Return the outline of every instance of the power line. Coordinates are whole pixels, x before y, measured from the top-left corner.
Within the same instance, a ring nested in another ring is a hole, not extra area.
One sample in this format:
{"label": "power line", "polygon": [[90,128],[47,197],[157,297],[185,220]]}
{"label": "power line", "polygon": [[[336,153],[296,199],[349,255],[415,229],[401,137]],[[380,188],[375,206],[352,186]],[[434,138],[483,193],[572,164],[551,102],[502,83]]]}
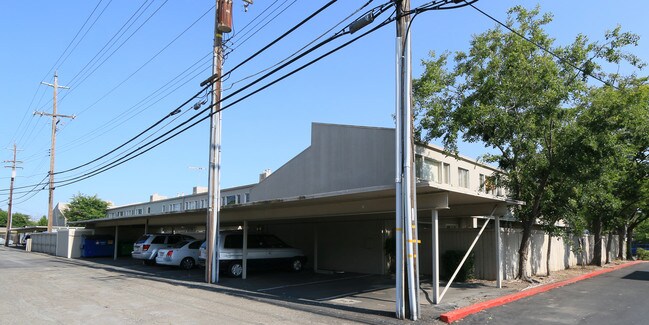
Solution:
{"label": "power line", "polygon": [[606,81],[586,71],[565,59],[538,43],[533,41],[512,28],[501,22],[497,19],[478,8],[473,5],[471,2],[467,4],[493,21],[520,37],[531,44],[535,45],[538,48],[554,57],[564,64],[566,64],[582,73],[584,75],[586,75],[594,79],[599,81],[605,85],[612,87],[616,89],[620,89],[617,86],[613,85]]}
{"label": "power line", "polygon": [[[209,117],[209,115],[189,125],[158,143],[146,149],[146,147],[188,123],[211,108],[211,106],[204,109],[186,121],[175,127],[171,130],[139,147],[126,155],[112,162],[78,177],[74,177],[66,180],[57,181],[56,183],[61,183],[57,186],[66,186],[97,175],[118,166],[143,154],[191,128]],[[264,86],[226,106],[218,111],[224,110],[271,86],[328,56],[373,32],[395,20],[395,17],[391,17],[374,28],[345,43],[292,71]],[[293,59],[261,77],[230,95],[220,100],[222,101],[226,100],[250,87],[296,61],[326,44],[349,32],[343,32],[341,31],[330,38],[320,43]],[[384,6],[389,6],[387,2]],[[204,91],[207,87],[200,90]]]}
{"label": "power line", "polygon": [[77,116],[85,112],[94,106],[121,86],[135,75],[162,53],[181,37],[210,12],[214,9],[215,6],[212,6],[199,17],[194,21],[179,34],[173,39],[169,42],[161,49],[126,78],[119,83],[109,91],[97,100],[95,102],[78,113]]}
{"label": "power line", "polygon": [[[195,118],[211,109],[211,105],[207,107],[191,118],[162,135],[150,141],[117,160],[105,165],[102,167],[76,178],[62,181],[58,187],[66,186],[90,178],[107,171],[131,160],[151,150],[193,127],[209,118],[213,114],[220,112],[256,94],[281,81],[332,54],[356,41],[394,21],[396,19],[392,17],[368,31],[307,63],[295,69],[281,77],[273,81],[218,110],[209,114],[187,126],[150,147],[145,149],[144,148],[188,123]],[[228,99],[238,93],[253,85],[282,68],[316,49],[325,44],[347,33],[339,33],[333,37],[324,41],[304,54],[270,73],[260,78],[244,87],[233,94],[225,97],[220,102]]]}

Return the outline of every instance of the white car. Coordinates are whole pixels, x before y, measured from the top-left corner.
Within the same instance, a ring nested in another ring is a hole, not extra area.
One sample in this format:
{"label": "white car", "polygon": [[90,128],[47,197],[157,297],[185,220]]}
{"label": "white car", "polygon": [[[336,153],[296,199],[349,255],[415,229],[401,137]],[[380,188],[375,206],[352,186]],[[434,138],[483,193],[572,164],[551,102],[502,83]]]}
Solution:
{"label": "white car", "polygon": [[195,266],[198,259],[199,252],[199,248],[204,241],[200,240],[193,240],[189,241],[182,241],[176,244],[171,248],[167,248],[159,249],[157,253],[156,260],[156,264],[178,266],[183,269],[188,270],[192,269]]}
{"label": "white car", "polygon": [[158,249],[165,248],[170,248],[179,242],[193,240],[196,238],[187,235],[179,234],[144,234],[134,243],[131,255],[134,259],[138,259],[143,260],[144,264],[152,265],[156,263],[156,258]]}
{"label": "white car", "polygon": [[[306,257],[300,249],[294,248],[286,244],[274,235],[266,234],[248,234],[247,261],[249,268],[287,267],[292,271],[296,272],[301,271],[306,261]],[[219,268],[228,275],[234,277],[240,277],[243,271],[242,261],[243,253],[243,233],[240,231],[225,231],[220,233],[219,240]],[[199,264],[204,265],[207,258],[206,242],[200,247],[199,260]]]}

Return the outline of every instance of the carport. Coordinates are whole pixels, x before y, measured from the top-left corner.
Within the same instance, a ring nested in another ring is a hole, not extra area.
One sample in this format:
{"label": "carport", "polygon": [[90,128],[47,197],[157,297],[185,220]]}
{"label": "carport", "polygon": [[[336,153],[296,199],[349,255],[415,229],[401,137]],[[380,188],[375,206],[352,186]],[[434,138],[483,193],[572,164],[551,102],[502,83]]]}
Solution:
{"label": "carport", "polygon": [[[221,195],[227,197],[222,202],[231,203],[228,197],[241,195],[243,199],[221,207],[219,224],[223,227],[241,227],[246,234],[250,229],[273,232],[293,246],[304,249],[315,272],[349,271],[359,273],[387,274],[386,241],[395,232],[395,190],[394,129],[313,123],[312,128],[311,145],[270,175],[265,175],[258,183],[232,189],[222,189]],[[461,156],[448,156],[441,148],[417,143],[416,150],[418,227],[430,226],[430,243],[422,243],[417,251],[429,254],[434,303],[438,303],[444,293],[439,290],[440,223],[446,228],[454,223],[456,227],[476,228],[479,219],[484,221],[475,239],[466,239],[474,246],[492,218],[495,222],[495,235],[490,250],[494,251],[491,267],[495,269],[498,287],[502,279],[502,264],[500,260],[500,218],[507,214],[507,206],[521,204],[508,199],[495,182],[487,182],[488,178],[500,172],[495,168]],[[108,230],[118,238],[134,229],[146,232],[153,228],[170,227],[167,231],[180,230],[184,227],[194,227],[196,231],[205,233],[208,211],[203,207],[199,209],[188,204],[183,197],[154,201],[152,195],[152,202],[113,208],[112,217],[84,222],[89,227]],[[115,216],[116,211],[132,213]],[[196,193],[189,200],[197,202]]]}
{"label": "carport", "polygon": [[[309,258],[309,263],[315,272],[352,272],[385,274],[389,272],[383,246],[394,226],[394,214],[395,198],[394,189],[386,185],[365,188],[232,205],[222,207],[220,224],[225,228],[242,227],[245,237],[250,229],[274,233],[294,246],[302,248]],[[499,229],[500,217],[508,214],[507,205],[518,204],[503,197],[483,196],[440,188],[440,184],[431,184],[423,182],[418,185],[417,196],[419,223],[431,227],[431,243],[419,249],[424,255],[431,254],[432,295],[434,303],[439,303],[443,295],[439,288],[439,220],[484,216],[486,221],[478,235],[482,234],[490,219],[495,220],[495,229]],[[190,211],[154,215],[107,218],[78,222],[100,233],[114,234],[116,243],[120,241],[121,234],[129,234],[133,239],[134,229],[136,234],[148,233],[151,228],[164,228],[172,232],[188,228],[199,228],[199,232],[204,232],[207,215],[206,208]],[[500,231],[496,231],[495,248],[497,287],[501,287],[502,275],[500,256]],[[247,274],[244,245],[244,280]],[[118,256],[116,244],[114,259]]]}

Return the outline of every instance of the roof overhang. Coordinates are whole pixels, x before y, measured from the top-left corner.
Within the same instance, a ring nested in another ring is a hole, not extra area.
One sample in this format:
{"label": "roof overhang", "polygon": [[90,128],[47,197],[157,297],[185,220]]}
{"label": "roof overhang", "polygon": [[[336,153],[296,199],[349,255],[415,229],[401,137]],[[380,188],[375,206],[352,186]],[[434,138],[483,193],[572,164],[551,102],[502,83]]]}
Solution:
{"label": "roof overhang", "polygon": [[[364,188],[285,198],[234,205],[223,206],[220,211],[220,223],[237,223],[244,220],[253,221],[267,221],[335,217],[357,215],[364,215],[388,213],[394,213],[396,203],[394,186],[378,186]],[[417,189],[417,207],[418,211],[437,210],[441,218],[450,217],[461,217],[484,216],[494,215],[507,216],[510,206],[524,204],[523,202],[510,200],[502,197],[472,193],[468,191],[454,191],[427,183],[419,183]],[[75,225],[93,225],[101,227],[131,225],[141,225],[146,223],[150,226],[197,225],[207,224],[207,209],[198,209],[196,210],[156,215],[105,218],[76,222]]]}

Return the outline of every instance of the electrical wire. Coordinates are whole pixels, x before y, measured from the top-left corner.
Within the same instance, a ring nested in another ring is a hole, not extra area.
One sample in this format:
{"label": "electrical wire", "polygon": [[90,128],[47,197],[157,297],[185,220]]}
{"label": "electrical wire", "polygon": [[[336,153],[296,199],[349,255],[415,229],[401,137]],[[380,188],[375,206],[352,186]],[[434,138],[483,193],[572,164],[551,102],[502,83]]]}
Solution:
{"label": "electrical wire", "polygon": [[[347,42],[297,68],[277,79],[223,107],[210,113],[159,142],[145,149],[145,147],[161,139],[172,132],[188,123],[196,117],[210,110],[217,103],[210,105],[188,120],[184,122],[162,135],[152,140],[123,157],[104,166],[74,179],[54,182],[61,183],[58,187],[67,186],[97,175],[107,171],[131,160],[153,149],[211,117],[212,115],[222,111],[264,90],[277,83],[302,70],[358,40],[394,21],[394,18],[388,18],[387,20],[366,32]],[[310,50],[299,57],[284,65],[282,68],[307,54],[347,33],[339,33],[333,37],[320,43]],[[238,90],[233,94],[225,97],[218,102],[218,104],[228,99],[236,94],[248,88],[277,71],[277,69],[272,72],[264,76],[259,78],[254,82]]]}
{"label": "electrical wire", "polygon": [[[79,177],[55,182],[62,184],[58,186],[66,186],[88,178],[104,172],[133,159],[149,151],[208,118],[214,112],[184,128],[160,142],[142,151],[145,147],[151,144],[186,124],[198,116],[205,113],[207,110],[212,108],[211,104],[210,106],[164,134],[152,140],[123,157],[104,166],[87,173]],[[370,33],[375,31],[393,21],[395,18],[391,17],[374,28],[324,54],[304,65],[288,73],[283,76],[222,108],[218,111],[224,110],[238,103],[288,77],[298,72],[341,49],[347,46]],[[315,46],[286,63],[261,77],[230,95],[220,100],[219,102],[226,100],[250,87],[319,48],[328,43],[349,32],[348,31],[339,33]]]}
{"label": "electrical wire", "polygon": [[89,106],[82,110],[76,114],[78,116],[82,114],[93,107],[102,100],[124,84],[162,53],[194,26],[216,7],[212,6],[199,17],[195,20],[179,34],[169,42],[161,49],[148,60],[133,72],[126,78],[119,83],[109,91]]}
{"label": "electrical wire", "polygon": [[531,44],[535,45],[536,47],[549,54],[557,59],[561,62],[568,65],[574,69],[580,71],[584,76],[588,76],[594,79],[599,81],[605,85],[612,87],[619,90],[617,86],[613,85],[606,81],[586,71],[558,55],[552,51],[537,43],[528,38],[512,28],[501,22],[497,19],[473,5],[473,2],[466,4],[473,8],[477,11],[511,32],[515,34]]}

